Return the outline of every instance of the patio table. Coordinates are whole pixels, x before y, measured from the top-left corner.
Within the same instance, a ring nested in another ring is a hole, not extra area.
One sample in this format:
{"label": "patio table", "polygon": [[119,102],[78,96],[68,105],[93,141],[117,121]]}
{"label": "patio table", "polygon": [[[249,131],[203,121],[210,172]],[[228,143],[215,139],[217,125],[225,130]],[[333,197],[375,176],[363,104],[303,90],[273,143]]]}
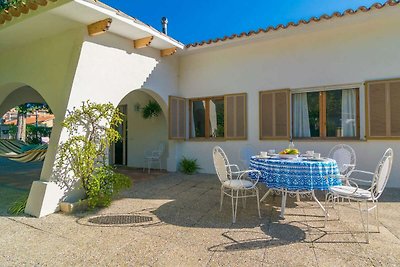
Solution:
{"label": "patio table", "polygon": [[262,201],[271,193],[277,192],[278,194],[282,193],[281,213],[280,215],[283,219],[286,205],[286,199],[288,194],[295,194],[299,197],[300,194],[304,194],[308,195],[315,200],[325,214],[325,209],[315,196],[315,190],[328,190],[330,186],[341,185],[341,181],[339,178],[339,171],[338,166],[335,160],[327,158],[315,159],[305,158],[301,157],[293,159],[282,159],[278,157],[268,157],[252,156],[250,162],[250,169],[260,170],[261,174],[259,181],[267,186],[269,189],[260,201]]}

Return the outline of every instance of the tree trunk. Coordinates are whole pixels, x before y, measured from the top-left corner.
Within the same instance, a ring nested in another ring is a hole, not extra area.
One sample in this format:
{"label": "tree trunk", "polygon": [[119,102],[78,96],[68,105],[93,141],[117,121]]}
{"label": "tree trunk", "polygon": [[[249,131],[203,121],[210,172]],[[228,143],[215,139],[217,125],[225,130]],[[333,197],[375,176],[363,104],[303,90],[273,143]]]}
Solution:
{"label": "tree trunk", "polygon": [[25,142],[26,140],[26,113],[24,113],[18,112],[17,123],[17,140],[21,140]]}

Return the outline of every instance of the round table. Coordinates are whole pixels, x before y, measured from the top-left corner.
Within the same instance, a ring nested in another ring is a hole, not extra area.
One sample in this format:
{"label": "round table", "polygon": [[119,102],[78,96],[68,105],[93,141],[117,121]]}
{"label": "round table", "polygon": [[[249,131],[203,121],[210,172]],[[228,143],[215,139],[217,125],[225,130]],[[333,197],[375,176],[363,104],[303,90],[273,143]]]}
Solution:
{"label": "round table", "polygon": [[293,159],[284,159],[277,157],[268,157],[252,156],[250,162],[250,169],[260,170],[261,174],[259,181],[264,184],[269,188],[268,192],[262,197],[261,202],[273,191],[278,191],[282,192],[282,198],[281,217],[284,217],[284,213],[286,204],[286,198],[288,193],[304,194],[306,193],[311,195],[325,213],[325,209],[315,196],[314,190],[328,190],[330,186],[341,185],[341,181],[339,177],[339,170],[336,161],[328,158],[314,159],[300,157]]}

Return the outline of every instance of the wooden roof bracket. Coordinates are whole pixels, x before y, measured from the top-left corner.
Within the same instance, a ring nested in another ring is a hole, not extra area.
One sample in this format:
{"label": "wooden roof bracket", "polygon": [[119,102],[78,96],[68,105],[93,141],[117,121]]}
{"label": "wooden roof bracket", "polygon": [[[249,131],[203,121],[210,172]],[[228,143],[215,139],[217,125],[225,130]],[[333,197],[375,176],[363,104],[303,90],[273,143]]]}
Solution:
{"label": "wooden roof bracket", "polygon": [[134,48],[136,49],[145,48],[143,47],[148,47],[151,43],[154,38],[154,36],[149,36],[144,38],[138,39],[133,41],[134,45]]}
{"label": "wooden roof bracket", "polygon": [[94,23],[87,26],[89,36],[96,36],[104,33],[109,30],[110,26],[111,26],[112,20],[111,18],[107,18],[107,19],[102,20]]}
{"label": "wooden roof bracket", "polygon": [[176,53],[177,49],[177,47],[173,47],[173,48],[164,49],[160,51],[161,58],[162,57],[164,57],[172,55],[175,53]]}

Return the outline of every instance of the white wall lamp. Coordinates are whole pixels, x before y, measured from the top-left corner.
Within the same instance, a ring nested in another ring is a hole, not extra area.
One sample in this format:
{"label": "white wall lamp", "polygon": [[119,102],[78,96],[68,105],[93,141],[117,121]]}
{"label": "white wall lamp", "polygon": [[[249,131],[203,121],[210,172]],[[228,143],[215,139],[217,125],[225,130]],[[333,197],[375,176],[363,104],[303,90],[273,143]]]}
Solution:
{"label": "white wall lamp", "polygon": [[135,105],[134,103],[134,111],[136,112],[140,112],[142,108],[141,107],[140,103],[136,103]]}

